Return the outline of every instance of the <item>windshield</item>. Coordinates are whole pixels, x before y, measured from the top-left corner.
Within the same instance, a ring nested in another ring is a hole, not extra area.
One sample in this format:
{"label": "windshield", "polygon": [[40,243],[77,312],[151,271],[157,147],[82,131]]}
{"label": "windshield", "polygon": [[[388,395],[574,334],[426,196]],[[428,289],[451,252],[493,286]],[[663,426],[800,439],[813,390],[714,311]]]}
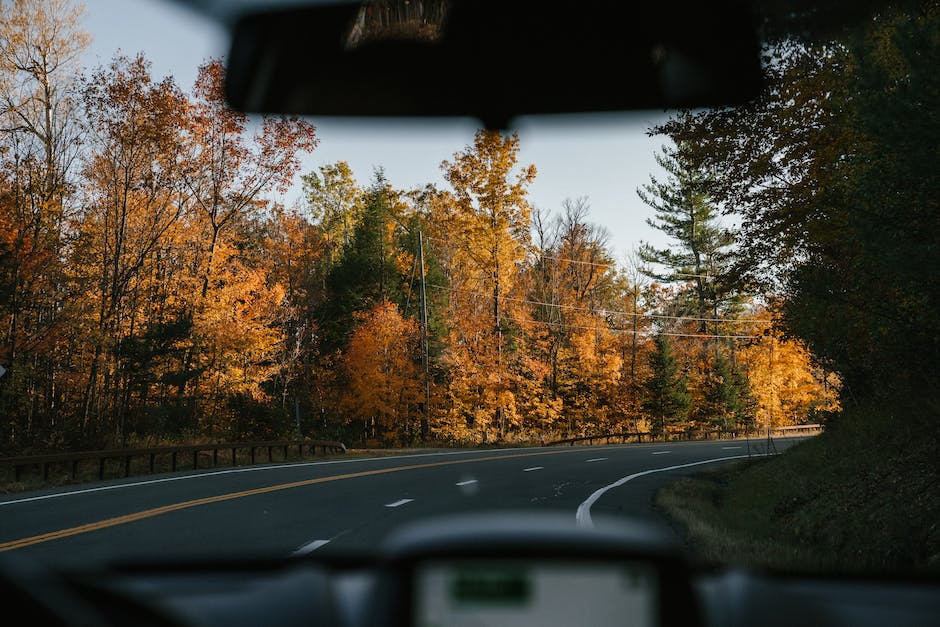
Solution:
{"label": "windshield", "polygon": [[[839,15],[768,12],[762,28],[766,89],[756,101],[738,107],[518,118],[507,132],[482,130],[476,120],[371,120],[243,115],[228,108],[224,94],[228,33],[222,24],[172,2],[43,0],[2,4],[0,194],[0,485],[0,551],[27,551],[55,565],[82,567],[120,559],[368,552],[402,522],[453,512],[533,508],[565,511],[584,526],[600,515],[655,519],[706,562],[822,571],[935,569],[938,563],[936,438],[937,184],[938,10],[885,9],[843,25]],[[417,3],[365,3],[358,22],[376,27],[423,23]],[[356,42],[383,38],[360,25]]]}

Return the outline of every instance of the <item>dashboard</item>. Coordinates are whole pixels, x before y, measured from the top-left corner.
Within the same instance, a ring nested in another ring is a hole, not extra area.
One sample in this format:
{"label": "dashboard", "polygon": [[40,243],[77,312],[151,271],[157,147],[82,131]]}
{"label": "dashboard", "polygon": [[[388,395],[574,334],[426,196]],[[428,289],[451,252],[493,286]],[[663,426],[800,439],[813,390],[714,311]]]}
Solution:
{"label": "dashboard", "polygon": [[392,536],[375,556],[363,557],[312,556],[269,561],[125,564],[97,572],[60,574],[47,572],[27,561],[0,557],[0,575],[4,579],[0,597],[9,611],[43,618],[39,624],[173,626],[335,625],[344,627],[535,626],[576,625],[606,627],[790,625],[935,625],[940,612],[940,581],[809,577],[736,571],[698,572],[691,568],[682,550],[656,527],[628,520],[597,520],[595,529],[578,528],[565,516],[503,513],[452,517],[418,523]]}

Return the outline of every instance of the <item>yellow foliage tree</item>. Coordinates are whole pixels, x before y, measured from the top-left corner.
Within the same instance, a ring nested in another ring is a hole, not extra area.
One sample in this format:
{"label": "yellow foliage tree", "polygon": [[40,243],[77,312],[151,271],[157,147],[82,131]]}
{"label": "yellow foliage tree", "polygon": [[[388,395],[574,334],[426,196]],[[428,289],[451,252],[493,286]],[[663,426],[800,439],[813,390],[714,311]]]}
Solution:
{"label": "yellow foliage tree", "polygon": [[805,423],[812,410],[837,410],[839,406],[838,396],[839,386],[838,377],[831,373],[824,373],[813,365],[810,352],[800,341],[782,339],[778,334],[773,334],[742,350],[739,357],[744,363],[750,384],[751,392],[757,404],[756,423],[759,429]]}
{"label": "yellow foliage tree", "polygon": [[237,246],[223,242],[218,244],[212,289],[194,316],[193,333],[202,349],[193,356],[199,362],[193,366],[204,374],[199,380],[198,394],[208,405],[203,416],[203,429],[209,432],[229,428],[221,411],[226,398],[236,395],[247,396],[257,400],[268,400],[262,385],[280,371],[279,357],[284,340],[283,329],[280,324],[286,311],[283,306],[287,290],[280,284],[271,282],[263,268],[247,266],[240,257]]}
{"label": "yellow foliage tree", "polygon": [[[454,322],[451,343],[454,349],[450,357],[453,375],[455,411],[486,439],[489,428],[494,426],[500,439],[519,418],[515,410],[514,378],[503,336],[508,317],[504,311],[506,298],[512,290],[519,262],[524,258],[529,241],[530,211],[526,193],[536,174],[534,166],[518,167],[519,139],[517,135],[504,136],[497,132],[480,130],[475,136],[473,144],[440,166],[453,191],[442,195],[434,205],[440,213],[433,218],[441,224],[448,240],[447,251],[442,255],[451,285],[461,297],[452,297],[450,317]],[[472,374],[475,368],[483,368],[483,372]]]}
{"label": "yellow foliage tree", "polygon": [[415,426],[410,414],[421,397],[421,375],[414,358],[418,354],[419,337],[417,323],[413,320],[402,317],[396,305],[388,301],[382,301],[368,311],[358,315],[360,322],[351,337],[343,358],[348,384],[341,406],[348,412],[348,421],[359,421],[368,437],[375,438],[380,435],[394,441],[401,441]]}

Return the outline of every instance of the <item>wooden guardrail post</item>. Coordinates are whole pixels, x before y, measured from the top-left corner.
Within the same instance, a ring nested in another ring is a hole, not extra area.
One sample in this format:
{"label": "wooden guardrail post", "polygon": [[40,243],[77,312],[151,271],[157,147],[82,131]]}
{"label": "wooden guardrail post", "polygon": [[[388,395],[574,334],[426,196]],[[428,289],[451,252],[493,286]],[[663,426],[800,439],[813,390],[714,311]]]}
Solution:
{"label": "wooden guardrail post", "polygon": [[[13,480],[20,482],[25,471],[41,474],[43,481],[49,481],[52,467],[68,465],[71,479],[78,479],[78,465],[84,461],[97,462],[98,480],[106,479],[107,464],[113,459],[119,465],[115,470],[115,476],[131,476],[135,457],[146,457],[147,461],[143,468],[148,468],[151,474],[156,471],[156,456],[169,454],[171,471],[178,471],[179,454],[192,453],[192,469],[199,469],[201,454],[212,450],[212,467],[219,464],[219,451],[231,449],[232,466],[238,465],[238,451],[247,446],[252,463],[258,463],[258,449],[267,449],[267,462],[274,463],[274,449],[283,449],[283,460],[288,461],[294,446],[302,459],[306,447],[311,454],[342,452],[346,449],[342,443],[314,440],[278,440],[274,441],[243,443],[223,443],[207,446],[201,445],[171,446],[136,449],[128,448],[81,452],[26,456],[14,458],[0,458],[0,467],[11,467]],[[586,438],[575,438],[574,441],[603,439],[604,436],[590,436]],[[563,441],[573,445],[573,441]]]}

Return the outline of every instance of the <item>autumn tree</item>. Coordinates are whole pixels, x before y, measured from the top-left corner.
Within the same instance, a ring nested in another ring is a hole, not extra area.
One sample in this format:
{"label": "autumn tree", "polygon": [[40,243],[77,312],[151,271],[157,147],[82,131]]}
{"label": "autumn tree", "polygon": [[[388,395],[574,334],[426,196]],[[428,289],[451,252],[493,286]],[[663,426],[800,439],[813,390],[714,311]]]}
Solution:
{"label": "autumn tree", "polygon": [[[189,114],[182,176],[191,201],[190,227],[197,235],[193,263],[197,273],[192,311],[193,335],[185,369],[197,376],[183,386],[197,385],[210,391],[213,398],[227,390],[216,385],[218,381],[233,381],[252,372],[248,385],[231,386],[228,391],[257,397],[264,394],[259,385],[271,373],[267,366],[270,348],[266,327],[272,323],[270,305],[258,303],[257,311],[245,311],[246,315],[231,317],[231,311],[216,308],[229,306],[230,299],[244,300],[243,294],[250,295],[249,299],[274,300],[283,288],[269,282],[260,256],[253,258],[248,269],[242,254],[251,249],[256,239],[252,227],[268,204],[264,194],[286,190],[299,170],[299,153],[312,151],[317,143],[314,127],[301,119],[284,117],[264,117],[256,124],[250,124],[246,115],[229,108],[225,101],[223,87],[224,68],[217,59],[200,66]],[[261,342],[257,349],[245,351],[239,344],[213,343],[239,333],[246,343],[254,338]],[[218,401],[210,403],[210,415],[221,416]],[[246,356],[254,356],[255,362],[251,365],[242,363]],[[231,324],[246,324],[233,334]],[[218,352],[224,345],[229,348],[227,352]]]}
{"label": "autumn tree", "polygon": [[546,352],[543,359],[549,369],[548,388],[553,398],[562,400],[569,433],[606,429],[616,410],[616,398],[622,360],[620,341],[613,331],[605,310],[616,309],[616,268],[607,244],[608,235],[605,230],[588,221],[589,206],[585,198],[563,201],[562,211],[549,223],[537,212],[534,222],[538,251],[530,274],[532,315],[536,337],[543,339]]}
{"label": "autumn tree", "polygon": [[59,366],[54,357],[62,346],[62,301],[66,299],[61,271],[62,252],[65,235],[66,204],[72,191],[74,166],[79,146],[77,89],[78,58],[90,39],[80,26],[83,9],[62,0],[17,0],[0,4],[0,129],[0,183],[3,187],[0,215],[0,310],[3,322],[0,332],[0,362],[9,372],[0,382],[0,413],[10,418],[0,426],[0,437],[21,447],[42,438],[54,437],[50,430],[55,421],[52,408],[61,404],[61,389],[55,381]]}
{"label": "autumn tree", "polygon": [[[519,138],[516,134],[504,136],[497,132],[480,130],[476,133],[473,144],[440,165],[451,188],[438,205],[444,213],[439,219],[446,222],[453,247],[449,254],[451,287],[465,291],[462,296],[451,298],[452,318],[457,322],[451,344],[456,349],[452,356],[459,372],[470,362],[484,365],[487,375],[467,384],[477,392],[467,398],[474,399],[461,410],[475,430],[485,435],[491,426],[495,426],[498,437],[504,437],[508,426],[507,419],[514,401],[508,351],[504,342],[506,297],[512,290],[518,263],[524,258],[529,240],[530,210],[526,192],[536,173],[534,166],[518,167]],[[487,294],[485,301],[471,294]]]}
{"label": "autumn tree", "polygon": [[420,398],[419,371],[416,361],[419,341],[418,328],[414,320],[403,318],[394,304],[384,299],[369,310],[358,314],[359,324],[352,334],[344,356],[345,373],[348,384],[342,403],[348,411],[348,420],[356,421],[367,436],[373,438],[380,436],[384,439],[400,442],[407,436],[417,436],[414,410]]}
{"label": "autumn tree", "polygon": [[621,338],[623,368],[621,376],[621,389],[618,401],[624,418],[628,419],[633,429],[638,430],[638,421],[642,408],[642,383],[646,378],[646,367],[647,361],[644,356],[649,348],[649,336],[653,328],[655,299],[655,291],[645,271],[645,263],[640,256],[638,250],[634,249],[629,253],[625,262],[619,270],[616,306],[622,313],[617,319],[623,332]]}
{"label": "autumn tree", "polygon": [[749,345],[742,351],[741,362],[747,373],[748,385],[753,396],[755,424],[762,429],[805,423],[817,411],[831,412],[840,408],[838,397],[841,383],[837,375],[817,368],[809,351],[803,343],[783,337],[779,330],[772,330],[760,341]]}
{"label": "autumn tree", "polygon": [[298,153],[312,151],[317,145],[314,126],[297,118],[264,117],[257,130],[249,134],[247,115],[227,107],[223,87],[224,69],[220,61],[213,60],[200,67],[194,90],[195,97],[190,116],[188,155],[185,173],[186,185],[192,196],[196,210],[205,223],[207,244],[202,263],[202,296],[206,297],[214,268],[217,247],[225,230],[234,226],[239,219],[263,206],[263,193],[274,190],[285,191],[299,170]]}
{"label": "autumn tree", "polygon": [[86,363],[88,372],[83,401],[83,428],[94,435],[102,426],[114,429],[125,437],[124,421],[128,410],[128,371],[120,350],[126,337],[145,332],[150,320],[146,310],[150,304],[145,289],[145,274],[162,239],[181,214],[186,200],[178,178],[186,100],[170,78],[155,84],[151,79],[147,62],[140,56],[133,59],[118,57],[109,67],[97,70],[85,86],[83,97],[91,150],[84,171],[88,201],[82,216],[72,261],[84,288],[82,316],[87,320],[86,337],[91,344]]}

